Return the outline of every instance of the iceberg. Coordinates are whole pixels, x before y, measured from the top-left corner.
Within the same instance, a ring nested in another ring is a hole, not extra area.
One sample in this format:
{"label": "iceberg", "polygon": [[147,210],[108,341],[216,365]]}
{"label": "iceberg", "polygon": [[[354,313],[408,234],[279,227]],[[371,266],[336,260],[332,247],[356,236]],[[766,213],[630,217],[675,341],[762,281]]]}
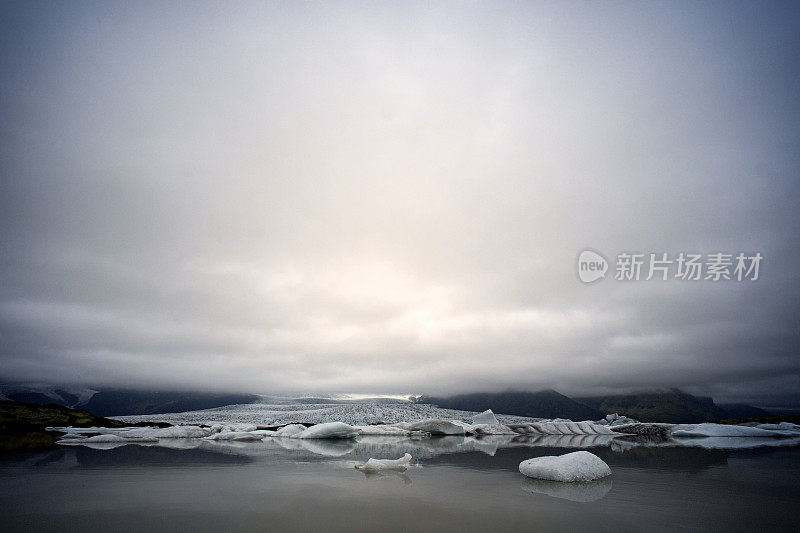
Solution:
{"label": "iceberg", "polygon": [[679,425],[675,427],[672,432],[672,437],[763,437],[782,438],[796,436],[796,433],[792,431],[780,431],[755,427],[710,423]]}
{"label": "iceberg", "polygon": [[275,434],[276,437],[293,437],[300,434],[307,429],[305,425],[299,424],[290,424],[277,430]]}
{"label": "iceberg", "polygon": [[472,425],[478,425],[482,424],[495,425],[499,424],[499,423],[492,410],[488,409],[472,418]]}
{"label": "iceberg", "polygon": [[116,444],[139,443],[151,443],[159,441],[156,438],[140,437],[127,438],[112,434],[102,434],[84,438],[74,438],[74,437],[57,441],[58,444],[79,444],[110,443]]}
{"label": "iceberg", "polygon": [[754,426],[760,429],[771,430],[798,431],[800,431],[800,425],[795,424],[787,422],[782,422],[778,424],[759,424]]}
{"label": "iceberg", "polygon": [[603,425],[588,421],[576,422],[561,419],[557,419],[552,421],[547,421],[517,424],[509,424],[508,427],[517,433],[524,435],[620,435],[608,427]]}
{"label": "iceberg", "polygon": [[359,435],[360,430],[342,422],[327,422],[329,423],[318,424],[310,427],[295,436],[296,438],[307,439],[326,439],[341,438],[343,439],[354,438]]}
{"label": "iceberg", "polygon": [[360,435],[385,436],[405,436],[409,435],[409,431],[396,426],[384,425],[369,425],[365,426],[353,426],[360,431]]}
{"label": "iceberg", "polygon": [[371,458],[365,463],[356,465],[355,468],[364,471],[382,471],[386,470],[405,471],[410,464],[412,457],[409,453],[405,453],[404,456],[398,459],[377,459]]}
{"label": "iceberg", "polygon": [[243,432],[229,431],[227,432],[222,432],[213,434],[204,438],[204,440],[214,440],[237,441],[259,441],[265,438],[261,435],[248,432]]}
{"label": "iceberg", "polygon": [[432,435],[465,435],[465,430],[463,426],[445,420],[435,419],[428,419],[413,423],[408,426],[408,429],[412,431],[420,431],[428,433]]}
{"label": "iceberg", "polygon": [[134,428],[125,430],[122,435],[126,437],[132,437],[153,438],[157,439],[162,438],[202,438],[211,435],[212,430],[208,428],[204,428],[197,426],[172,426],[164,428]]}
{"label": "iceberg", "polygon": [[591,481],[605,477],[611,474],[609,466],[597,456],[587,451],[578,451],[558,456],[546,456],[529,459],[520,463],[519,472],[528,477],[562,482]]}
{"label": "iceberg", "polygon": [[516,435],[517,433],[509,427],[505,425],[497,423],[499,424],[478,424],[473,427],[473,433],[477,435]]}

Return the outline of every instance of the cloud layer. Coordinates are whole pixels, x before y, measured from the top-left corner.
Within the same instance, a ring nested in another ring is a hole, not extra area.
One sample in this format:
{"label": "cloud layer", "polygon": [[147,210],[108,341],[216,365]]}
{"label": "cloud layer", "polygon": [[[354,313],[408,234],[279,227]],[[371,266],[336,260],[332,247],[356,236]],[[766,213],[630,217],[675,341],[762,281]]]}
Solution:
{"label": "cloud layer", "polygon": [[[2,77],[0,358],[6,379],[146,386],[200,386],[266,392],[432,392],[551,387],[578,393],[645,387],[678,387],[731,399],[790,397],[800,391],[800,328],[797,237],[800,14],[794,6],[713,5],[464,4],[388,3],[181,5],[72,3],[5,5],[0,34]],[[613,257],[619,252],[761,252],[765,259],[758,282],[603,282],[585,287],[575,277],[575,257],[587,246]]]}

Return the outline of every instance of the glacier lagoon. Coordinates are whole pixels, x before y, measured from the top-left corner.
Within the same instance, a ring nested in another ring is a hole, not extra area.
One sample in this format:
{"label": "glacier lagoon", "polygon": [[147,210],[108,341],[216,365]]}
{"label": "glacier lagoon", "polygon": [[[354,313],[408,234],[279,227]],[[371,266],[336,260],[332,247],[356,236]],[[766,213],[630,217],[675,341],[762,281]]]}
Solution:
{"label": "glacier lagoon", "polygon": [[[800,448],[781,440],[740,438],[686,439],[677,444],[657,444],[598,435],[529,437],[498,435],[479,437],[454,436],[423,438],[363,435],[355,439],[267,439],[252,442],[194,439],[160,439],[158,443],[100,443],[90,446],[64,446],[47,453],[0,457],[0,527],[1,531],[88,530],[103,528],[126,531],[227,530],[427,531],[529,530],[664,531],[685,528],[704,531],[797,528],[796,504],[800,499]],[[582,449],[594,453],[609,465],[613,475],[593,482],[564,483],[526,478],[518,472],[520,462],[535,457],[561,454]],[[258,406],[238,406],[214,411],[172,415],[173,421],[197,422],[211,418],[239,422],[299,416],[297,410],[260,411]],[[368,416],[408,418],[408,406],[323,406],[320,413],[307,406],[305,416],[328,418],[337,413],[352,422],[364,422],[364,409],[372,410]],[[413,456],[407,471],[368,472],[353,467],[372,458],[401,458],[405,452]],[[425,410],[420,416],[443,414]]]}

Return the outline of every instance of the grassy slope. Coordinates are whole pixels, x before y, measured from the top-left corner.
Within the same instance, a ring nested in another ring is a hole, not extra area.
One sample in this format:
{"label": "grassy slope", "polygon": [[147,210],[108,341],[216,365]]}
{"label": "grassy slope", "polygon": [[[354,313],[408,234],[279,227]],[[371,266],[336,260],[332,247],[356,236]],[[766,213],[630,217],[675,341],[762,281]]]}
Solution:
{"label": "grassy slope", "polygon": [[71,409],[59,405],[27,403],[11,401],[0,401],[0,453],[45,451],[53,448],[61,433],[44,431],[46,427],[61,427],[65,426],[82,427],[122,427],[129,425],[119,421],[97,416],[87,411]]}

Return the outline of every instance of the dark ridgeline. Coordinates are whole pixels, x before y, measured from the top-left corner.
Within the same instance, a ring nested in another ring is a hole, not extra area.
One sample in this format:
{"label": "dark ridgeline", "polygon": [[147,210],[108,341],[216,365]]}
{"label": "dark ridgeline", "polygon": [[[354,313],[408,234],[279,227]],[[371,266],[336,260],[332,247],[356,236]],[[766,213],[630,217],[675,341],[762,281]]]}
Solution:
{"label": "dark ridgeline", "polygon": [[479,412],[491,408],[495,413],[544,418],[565,418],[573,420],[596,420],[604,417],[605,413],[593,407],[583,404],[553,390],[544,390],[535,392],[472,393],[446,397],[422,396],[414,399],[418,403],[429,403],[444,408]]}
{"label": "dark ridgeline", "polygon": [[693,396],[676,389],[665,391],[571,398],[552,390],[533,392],[473,393],[445,397],[423,396],[413,399],[418,403],[429,403],[444,408],[472,411],[483,411],[491,408],[495,413],[544,418],[565,418],[573,420],[599,420],[609,413],[616,413],[645,422],[694,423],[755,417],[769,415],[763,409],[743,404],[732,404],[729,410],[716,405],[711,398]]}
{"label": "dark ridgeline", "polygon": [[8,400],[30,403],[60,405],[66,407],[84,409],[100,416],[112,416],[169,413],[207,409],[236,404],[252,403],[260,398],[256,395],[236,393],[218,393],[187,391],[167,391],[108,389],[102,389],[83,401],[73,392],[68,392],[62,388],[46,387],[5,386],[3,393]]}
{"label": "dark ridgeline", "polygon": [[618,413],[645,422],[688,423],[695,423],[717,421],[732,417],[709,397],[699,397],[688,394],[676,389],[666,391],[633,393],[622,395],[612,395],[597,397],[578,398],[578,400],[606,413]]}

